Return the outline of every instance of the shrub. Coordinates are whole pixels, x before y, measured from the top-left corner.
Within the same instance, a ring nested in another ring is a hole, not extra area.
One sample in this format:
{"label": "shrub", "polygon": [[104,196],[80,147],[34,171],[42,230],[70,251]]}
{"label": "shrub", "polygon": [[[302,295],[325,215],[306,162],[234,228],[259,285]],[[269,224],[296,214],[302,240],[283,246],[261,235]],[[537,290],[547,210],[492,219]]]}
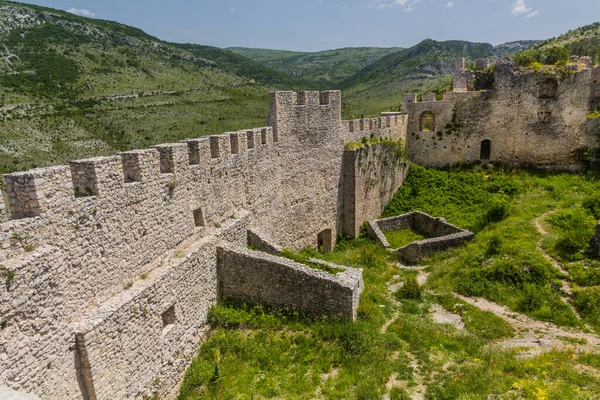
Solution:
{"label": "shrub", "polygon": [[499,197],[492,197],[491,201],[487,211],[485,215],[485,219],[487,223],[499,222],[503,220],[508,216],[509,212],[509,203],[507,199]]}
{"label": "shrub", "polygon": [[562,62],[566,63],[569,59],[570,55],[569,51],[564,47],[560,46],[555,46],[543,51],[542,56],[543,62],[548,65],[553,65]]}
{"label": "shrub", "polygon": [[499,236],[494,236],[488,241],[487,245],[486,256],[491,256],[501,254],[503,250],[503,239]]}
{"label": "shrub", "polygon": [[593,195],[588,197],[583,200],[582,205],[589,212],[597,219],[600,219],[600,194],[595,194]]}
{"label": "shrub", "polygon": [[554,247],[558,255],[563,259],[570,261],[574,261],[582,259],[584,254],[590,247],[590,242],[594,232],[596,221],[582,206],[577,208],[570,209],[555,213],[548,219],[552,226],[558,231],[559,235]]}
{"label": "shrub", "polygon": [[403,299],[412,300],[416,300],[421,299],[422,295],[422,288],[418,283],[416,278],[413,274],[404,279],[404,284],[396,293],[396,297],[401,300]]}

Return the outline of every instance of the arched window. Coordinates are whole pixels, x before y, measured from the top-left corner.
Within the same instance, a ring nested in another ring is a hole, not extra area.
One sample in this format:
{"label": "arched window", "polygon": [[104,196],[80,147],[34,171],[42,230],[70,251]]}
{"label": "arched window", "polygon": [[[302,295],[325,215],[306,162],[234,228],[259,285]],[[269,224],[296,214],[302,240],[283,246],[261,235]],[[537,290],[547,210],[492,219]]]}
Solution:
{"label": "arched window", "polygon": [[552,78],[548,78],[540,84],[539,89],[539,99],[553,99],[557,96],[558,88],[558,81]]}
{"label": "arched window", "polygon": [[492,144],[490,140],[486,139],[481,142],[480,159],[483,160],[489,160],[491,156],[491,148]]}
{"label": "arched window", "polygon": [[420,115],[420,120],[419,129],[421,131],[435,131],[435,116],[432,112],[428,111],[425,112]]}

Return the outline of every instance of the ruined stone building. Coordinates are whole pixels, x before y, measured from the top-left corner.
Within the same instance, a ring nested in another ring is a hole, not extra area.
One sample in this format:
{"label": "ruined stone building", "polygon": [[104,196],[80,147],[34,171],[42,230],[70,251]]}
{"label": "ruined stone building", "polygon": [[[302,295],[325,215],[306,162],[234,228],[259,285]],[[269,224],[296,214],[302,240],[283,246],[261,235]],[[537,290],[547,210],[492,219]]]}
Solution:
{"label": "ruined stone building", "polygon": [[509,166],[534,166],[551,169],[577,169],[580,165],[582,152],[598,147],[598,120],[588,119],[588,112],[597,107],[600,101],[600,67],[592,67],[587,59],[568,65],[565,70],[550,69],[546,72],[517,68],[510,59],[497,60],[491,65],[485,60],[476,60],[474,70],[465,70],[465,59],[458,59],[455,66],[454,92],[445,94],[443,100],[436,100],[435,94],[425,94],[419,102],[415,94],[403,95],[403,109],[409,116],[407,136],[407,145],[411,161],[423,165],[442,167],[479,161],[500,163]]}
{"label": "ruined stone building", "polygon": [[399,148],[388,141],[345,151],[345,144],[371,137],[388,138],[406,143],[410,160],[422,165],[447,166],[463,162],[490,161],[515,166],[531,164],[549,168],[577,168],[582,149],[597,147],[598,122],[586,116],[600,102],[600,68],[583,64],[563,73],[521,70],[505,59],[491,67],[480,60],[477,71],[465,70],[463,59],[457,62],[454,92],[437,101],[435,95],[403,95],[403,113],[387,113],[378,118],[342,122],[340,92],[273,92],[267,127],[193,139],[105,157],[76,161],[68,165],[5,175],[7,207],[0,207],[1,231],[0,276],[0,385],[48,399],[126,399],[148,394],[168,392],[178,383],[205,333],[208,309],[222,296],[300,308],[316,314],[338,314],[353,320],[362,288],[362,272],[348,267],[335,276],[276,256],[278,245],[296,249],[309,246],[331,251],[338,233],[355,236],[363,222],[378,216],[404,179],[408,164]]}

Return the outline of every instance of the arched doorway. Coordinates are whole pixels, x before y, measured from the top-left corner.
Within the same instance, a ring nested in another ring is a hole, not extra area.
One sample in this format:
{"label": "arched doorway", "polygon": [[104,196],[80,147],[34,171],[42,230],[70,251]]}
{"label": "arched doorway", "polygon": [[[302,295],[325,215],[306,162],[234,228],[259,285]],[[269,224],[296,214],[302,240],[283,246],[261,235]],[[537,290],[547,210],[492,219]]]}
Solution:
{"label": "arched doorway", "polygon": [[486,139],[481,142],[480,157],[481,160],[490,160],[491,156],[492,143],[491,140]]}
{"label": "arched doorway", "polygon": [[333,251],[333,234],[331,229],[326,229],[318,234],[317,243],[317,247],[320,252],[327,253]]}

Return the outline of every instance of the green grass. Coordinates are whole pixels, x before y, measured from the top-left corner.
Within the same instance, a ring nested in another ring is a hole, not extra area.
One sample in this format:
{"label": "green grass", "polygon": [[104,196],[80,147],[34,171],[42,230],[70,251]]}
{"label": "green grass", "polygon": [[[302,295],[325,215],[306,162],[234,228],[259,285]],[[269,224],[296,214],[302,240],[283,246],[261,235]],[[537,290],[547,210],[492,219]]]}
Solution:
{"label": "green grass", "polygon": [[385,236],[389,243],[392,248],[401,248],[415,241],[418,241],[426,238],[425,236],[418,233],[409,228],[403,229],[394,231],[386,232]]}
{"label": "green grass", "polygon": [[305,248],[299,252],[295,252],[289,249],[285,248],[278,254],[282,257],[284,257],[318,270],[324,271],[330,274],[335,275],[344,271],[343,269],[339,268],[331,267],[331,266],[310,261],[311,258],[317,259],[321,254],[317,250],[310,248]]}
{"label": "green grass", "polygon": [[[425,399],[482,399],[493,398],[592,399],[600,389],[600,381],[590,373],[590,368],[600,368],[600,354],[575,351],[584,341],[565,341],[565,346],[530,359],[516,357],[520,349],[504,350],[494,344],[515,336],[517,332],[502,319],[460,300],[454,293],[484,297],[541,320],[582,329],[582,323],[562,301],[557,278],[567,279],[552,266],[536,248],[541,236],[533,223],[538,219],[548,233],[542,247],[560,257],[555,238],[571,234],[583,245],[574,229],[590,234],[586,227],[596,203],[593,198],[600,187],[600,182],[586,175],[540,173],[517,171],[464,169],[440,171],[413,166],[405,184],[389,205],[386,214],[419,210],[447,218],[450,222],[477,230],[476,238],[465,246],[447,251],[424,261],[432,275],[424,288],[416,282],[416,271],[395,269],[396,260],[383,248],[368,239],[342,240],[331,254],[309,253],[337,264],[363,268],[365,285],[356,323],[310,317],[299,312],[221,301],[209,314],[215,331],[202,347],[186,375],[179,399],[220,398],[288,398],[377,399],[387,392],[391,398],[405,399],[417,385],[426,385]],[[569,299],[586,322],[600,330],[600,296],[597,288],[580,288]],[[576,260],[565,263],[570,271],[585,271],[586,276],[598,276],[599,264],[586,249],[578,248]],[[450,325],[433,323],[429,311],[435,303],[461,316],[465,329],[460,331]],[[389,293],[389,285],[401,282],[405,284],[395,293]],[[381,327],[397,312],[398,317],[383,333]],[[386,383],[399,380],[400,386],[390,389]],[[569,278],[573,283],[582,278],[573,273]],[[494,204],[501,199],[500,213]],[[291,252],[291,257],[307,257]]]}
{"label": "green grass", "polygon": [[513,179],[507,174],[502,173],[474,172],[470,170],[458,170],[450,172],[424,168],[413,164],[404,185],[399,189],[385,209],[384,216],[388,217],[414,211],[421,211],[436,217],[444,217],[451,223],[470,230],[477,232],[490,223],[502,220],[505,216],[513,198],[520,191],[520,184],[518,180]]}

